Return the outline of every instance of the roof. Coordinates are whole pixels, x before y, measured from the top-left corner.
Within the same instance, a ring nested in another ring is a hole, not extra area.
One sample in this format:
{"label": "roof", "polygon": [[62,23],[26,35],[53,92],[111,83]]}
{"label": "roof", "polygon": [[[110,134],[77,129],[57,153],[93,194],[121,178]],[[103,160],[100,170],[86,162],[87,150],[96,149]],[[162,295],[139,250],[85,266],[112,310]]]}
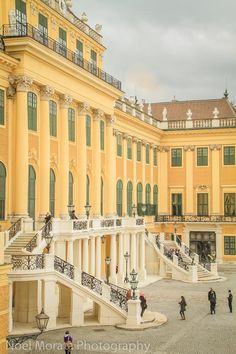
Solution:
{"label": "roof", "polygon": [[[197,100],[181,101],[174,100],[170,102],[150,103],[153,117],[154,117],[162,121],[166,115],[167,120],[185,120],[190,119],[194,120],[201,119],[206,119],[219,118],[236,118],[236,113],[235,109],[231,103],[225,97],[220,99]],[[144,104],[144,111],[148,112],[148,104]]]}

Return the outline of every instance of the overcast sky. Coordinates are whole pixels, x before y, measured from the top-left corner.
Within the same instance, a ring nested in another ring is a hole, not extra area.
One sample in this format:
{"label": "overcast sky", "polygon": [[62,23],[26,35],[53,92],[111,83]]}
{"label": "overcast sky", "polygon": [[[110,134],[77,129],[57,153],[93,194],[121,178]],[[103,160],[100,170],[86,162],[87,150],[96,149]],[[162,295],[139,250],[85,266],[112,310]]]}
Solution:
{"label": "overcast sky", "polygon": [[219,98],[223,96],[226,85],[230,94],[230,98],[236,105],[236,0],[73,0],[73,10],[80,18],[82,13],[86,12],[89,20],[88,24],[93,27],[96,23],[103,24],[104,45],[108,48],[104,56],[104,70],[122,81],[122,87],[127,96],[136,94],[139,99],[144,98],[148,102],[171,101],[175,96],[177,100]]}

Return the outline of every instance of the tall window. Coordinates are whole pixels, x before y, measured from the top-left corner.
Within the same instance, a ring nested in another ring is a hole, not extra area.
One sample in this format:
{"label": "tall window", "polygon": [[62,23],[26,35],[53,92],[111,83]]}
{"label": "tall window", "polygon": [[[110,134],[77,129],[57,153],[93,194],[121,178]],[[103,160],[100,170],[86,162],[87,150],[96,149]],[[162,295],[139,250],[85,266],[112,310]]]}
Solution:
{"label": "tall window", "polygon": [[75,58],[76,62],[79,66],[83,66],[83,43],[79,40],[77,40],[76,45],[76,56]]}
{"label": "tall window", "polygon": [[127,158],[131,160],[132,158],[132,139],[130,138],[128,138],[127,143]]}
{"label": "tall window", "polygon": [[26,2],[22,0],[15,0],[16,14],[16,22],[17,32],[22,35],[26,34],[26,25],[27,21],[26,12]]}
{"label": "tall window", "polygon": [[154,166],[157,166],[157,147],[154,147],[153,152],[153,156]]}
{"label": "tall window", "polygon": [[6,196],[6,169],[3,163],[1,161],[0,164],[0,220],[4,220],[5,218],[5,202]]}
{"label": "tall window", "polygon": [[67,34],[65,30],[61,28],[59,28],[59,54],[60,54],[66,57],[67,55]]}
{"label": "tall window", "polygon": [[31,219],[32,218],[34,221],[35,217],[35,209],[36,191],[36,174],[34,168],[30,165],[29,164],[28,175],[28,213]]}
{"label": "tall window", "polygon": [[46,17],[40,13],[39,12],[38,19],[39,25],[40,39],[42,42],[42,43],[47,45],[48,41],[48,21],[47,17]]}
{"label": "tall window", "polygon": [[104,193],[104,189],[103,178],[101,178],[101,206],[100,211],[102,217],[103,214],[103,207]]}
{"label": "tall window", "polygon": [[141,161],[141,145],[142,147],[141,141],[138,141],[137,144],[137,161]]}
{"label": "tall window", "polygon": [[198,193],[197,196],[197,215],[202,216],[207,216],[208,214],[208,193]]}
{"label": "tall window", "polygon": [[86,144],[87,146],[91,146],[91,120],[90,116],[86,116]]}
{"label": "tall window", "polygon": [[236,255],[236,244],[235,240],[236,236],[224,236],[224,254],[227,255]]}
{"label": "tall window", "polygon": [[101,120],[100,123],[100,149],[103,150],[104,150],[104,129],[105,125],[103,120]]}
{"label": "tall window", "polygon": [[153,204],[155,207],[155,215],[159,214],[158,213],[158,186],[156,185],[154,185],[153,190]]}
{"label": "tall window", "polygon": [[68,199],[68,203],[69,205],[73,205],[73,186],[74,182],[73,180],[73,176],[71,172],[69,172],[69,188]]}
{"label": "tall window", "polygon": [[130,216],[132,216],[132,200],[133,186],[131,181],[129,181],[127,185],[127,214]]}
{"label": "tall window", "polygon": [[37,131],[37,96],[32,92],[28,92],[28,96],[27,94],[28,100],[28,129],[30,130]]}
{"label": "tall window", "polygon": [[146,146],[146,164],[149,164],[150,162],[150,146],[148,143]]}
{"label": "tall window", "polygon": [[143,188],[141,183],[138,183],[137,186],[137,212],[139,216],[143,215],[142,208],[142,200]]}
{"label": "tall window", "polygon": [[55,174],[53,170],[54,169],[50,169],[50,197],[49,202],[50,212],[53,217],[55,216],[55,185],[56,181]]}
{"label": "tall window", "polygon": [[4,125],[5,106],[4,91],[5,90],[0,89],[0,125]]}
{"label": "tall window", "polygon": [[122,136],[123,135],[119,134],[117,136],[117,156],[122,156]]}
{"label": "tall window", "polygon": [[98,73],[97,72],[97,53],[93,50],[91,50],[91,72],[94,74]]}
{"label": "tall window", "polygon": [[49,112],[50,130],[50,135],[56,137],[57,135],[57,104],[53,101],[50,100],[49,103]]}
{"label": "tall window", "polygon": [[224,147],[224,165],[235,165],[235,146],[226,146],[228,147]]}
{"label": "tall window", "polygon": [[90,205],[90,180],[87,174],[86,185],[86,204],[89,205]]}
{"label": "tall window", "polygon": [[75,140],[75,110],[71,108],[69,108],[68,111],[68,129],[69,141],[70,141],[74,142]]}
{"label": "tall window", "polygon": [[236,216],[236,193],[225,193],[224,196],[224,215],[227,216]]}
{"label": "tall window", "polygon": [[150,184],[146,184],[145,193],[145,202],[146,204],[150,204],[151,202],[151,188]]}
{"label": "tall window", "polygon": [[208,166],[208,148],[206,147],[204,148],[197,148],[197,166]]}
{"label": "tall window", "polygon": [[178,148],[176,149],[172,149],[171,152],[171,166],[174,167],[181,167],[182,165],[182,149]]}
{"label": "tall window", "polygon": [[121,180],[119,180],[117,181],[116,190],[116,198],[117,210],[117,214],[118,216],[122,216],[122,196],[123,188],[123,184]]}
{"label": "tall window", "polygon": [[181,216],[182,214],[182,194],[180,193],[176,193],[172,194],[172,215],[175,216]]}

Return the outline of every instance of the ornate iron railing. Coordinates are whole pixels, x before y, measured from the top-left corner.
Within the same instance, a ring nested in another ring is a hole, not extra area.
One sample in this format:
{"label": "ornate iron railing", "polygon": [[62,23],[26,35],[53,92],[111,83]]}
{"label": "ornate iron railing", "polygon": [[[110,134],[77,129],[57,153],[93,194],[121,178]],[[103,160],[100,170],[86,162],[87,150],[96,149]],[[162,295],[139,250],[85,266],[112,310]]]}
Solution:
{"label": "ornate iron railing", "polygon": [[44,261],[44,255],[42,254],[39,254],[35,255],[13,255],[12,258],[12,265],[13,265],[12,269],[15,270],[34,270],[43,269],[44,267],[45,262]]}
{"label": "ornate iron railing", "polygon": [[173,261],[173,252],[166,247],[164,245],[164,255],[169,259],[172,261]]}
{"label": "ornate iron railing", "polygon": [[164,223],[165,222],[212,222],[231,223],[236,223],[236,216],[216,215],[205,216],[189,215],[176,216],[166,215],[157,215],[155,221]]}
{"label": "ornate iron railing", "polygon": [[127,298],[127,292],[129,291],[113,284],[109,284],[110,286],[110,301],[115,304],[117,305],[123,310],[127,312],[128,311]]}
{"label": "ornate iron railing", "polygon": [[8,231],[9,231],[9,240],[11,240],[20,230],[21,232],[22,218],[18,219],[15,223],[14,222],[11,226]]}
{"label": "ornate iron railing", "polygon": [[114,227],[115,223],[115,220],[113,219],[104,219],[103,221],[102,219],[100,224],[102,228],[105,228]]}
{"label": "ornate iron railing", "polygon": [[201,265],[210,272],[211,272],[211,263],[209,262],[205,262],[199,261],[200,266]]}
{"label": "ornate iron railing", "polygon": [[122,226],[122,219],[120,218],[118,219],[116,219],[116,226],[118,226],[118,227]]}
{"label": "ornate iron railing", "polygon": [[136,221],[136,226],[144,225],[144,219],[142,218],[137,218]]}
{"label": "ornate iron railing", "polygon": [[86,220],[83,220],[79,221],[73,221],[73,230],[78,230],[76,231],[85,230],[88,228],[88,221]]}
{"label": "ornate iron railing", "polygon": [[81,279],[82,285],[86,287],[100,295],[102,295],[102,281],[89,274],[85,272],[82,272],[82,277]]}
{"label": "ornate iron railing", "polygon": [[38,234],[40,233],[37,233],[29,242],[26,246],[26,248],[25,246],[26,251],[31,252],[37,247]]}
{"label": "ornate iron railing", "polygon": [[158,236],[156,236],[156,243],[158,248],[160,249],[161,244]]}
{"label": "ornate iron railing", "polygon": [[52,218],[37,232],[25,247],[26,251],[31,252],[37,247],[38,243],[38,238],[41,237],[41,241],[45,236],[47,236],[52,229]]}
{"label": "ornate iron railing", "polygon": [[97,66],[82,58],[75,52],[73,52],[66,47],[62,45],[62,44],[47,36],[36,28],[29,24],[22,24],[18,23],[13,25],[3,25],[3,30],[2,32],[3,38],[10,37],[29,37],[46,47],[60,55],[64,57],[71,62],[87,71],[102,80],[111,85],[121,91],[121,82],[99,68]]}
{"label": "ornate iron railing", "polygon": [[93,220],[89,220],[89,228],[91,228],[92,230],[93,226]]}
{"label": "ornate iron railing", "polygon": [[178,266],[187,271],[189,270],[189,264],[180,257],[178,257]]}
{"label": "ornate iron railing", "polygon": [[73,280],[74,280],[75,274],[75,267],[69,263],[62,259],[57,256],[55,256],[54,259],[54,269],[60,273],[65,275],[67,277]]}

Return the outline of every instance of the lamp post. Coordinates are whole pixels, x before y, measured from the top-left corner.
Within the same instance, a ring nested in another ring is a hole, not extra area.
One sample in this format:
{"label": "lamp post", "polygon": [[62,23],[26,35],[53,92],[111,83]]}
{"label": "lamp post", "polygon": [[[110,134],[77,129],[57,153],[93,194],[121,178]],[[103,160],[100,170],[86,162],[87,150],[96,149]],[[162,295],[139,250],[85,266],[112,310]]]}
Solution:
{"label": "lamp post", "polygon": [[135,204],[133,204],[132,209],[132,214],[135,219],[135,217],[137,212],[137,208]]}
{"label": "lamp post", "polygon": [[109,284],[109,268],[111,261],[111,259],[108,255],[105,259],[106,267],[106,283]]}
{"label": "lamp post", "polygon": [[124,281],[124,283],[128,283],[129,282],[128,273],[128,260],[130,256],[126,250],[126,254],[125,252],[124,256],[126,264],[126,275]]}
{"label": "lamp post", "polygon": [[11,335],[7,337],[8,347],[9,348],[14,348],[18,345],[23,343],[26,341],[31,339],[36,341],[36,340],[40,334],[41,335],[43,332],[47,327],[49,319],[49,315],[48,317],[44,312],[44,310],[42,307],[41,313],[35,316],[36,320],[37,328],[38,328],[40,332],[38,333],[27,334],[22,336],[17,336]]}
{"label": "lamp post", "polygon": [[132,291],[133,289],[132,300],[136,300],[137,298],[136,294],[135,293],[136,289],[137,290],[138,283],[137,276],[137,272],[135,272],[134,268],[130,274],[131,278],[130,282],[131,286]]}
{"label": "lamp post", "polygon": [[144,217],[147,207],[146,204],[142,204],[142,211]]}
{"label": "lamp post", "polygon": [[67,205],[68,211],[69,216],[71,217],[71,214],[75,207],[75,206],[71,203]]}
{"label": "lamp post", "polygon": [[53,234],[50,230],[50,232],[44,236],[45,241],[46,243],[46,247],[49,254],[51,243],[53,238]]}
{"label": "lamp post", "polygon": [[87,204],[84,206],[87,218],[88,220],[89,218],[90,213],[91,205]]}

